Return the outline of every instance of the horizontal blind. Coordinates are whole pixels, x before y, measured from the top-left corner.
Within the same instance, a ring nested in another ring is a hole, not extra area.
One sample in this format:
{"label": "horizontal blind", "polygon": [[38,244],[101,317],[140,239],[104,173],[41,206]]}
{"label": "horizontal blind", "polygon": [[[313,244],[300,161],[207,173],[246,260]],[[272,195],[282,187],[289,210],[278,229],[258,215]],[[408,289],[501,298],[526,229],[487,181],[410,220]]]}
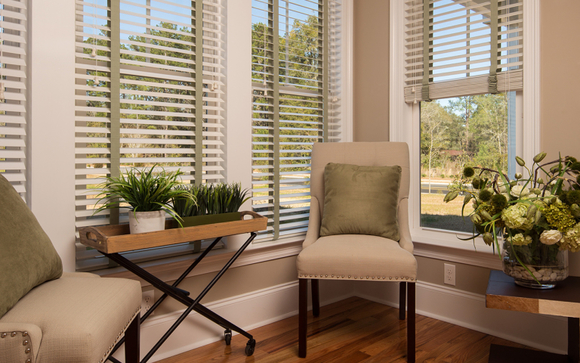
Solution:
{"label": "horizontal blind", "polygon": [[314,142],[340,141],[341,136],[340,119],[340,80],[341,5],[339,1],[281,0],[252,0],[252,48],[253,110],[253,210],[269,218],[268,229],[258,236],[258,240],[272,240],[304,234],[307,228],[310,205],[310,153]]}
{"label": "horizontal blind", "polygon": [[405,24],[405,102],[489,93],[519,90],[523,89],[523,0],[484,0],[480,1],[462,0],[407,0],[405,6],[406,15]]}
{"label": "horizontal blind", "polygon": [[[114,211],[106,211],[93,215],[96,194],[102,190],[98,188],[108,174],[115,176],[132,167],[148,167],[155,165],[168,171],[180,170],[185,174],[180,177],[186,183],[218,182],[223,180],[225,55],[225,9],[221,0],[125,0],[115,1],[95,0],[77,0],[76,61],[76,227],[121,223],[127,223],[126,210],[121,209],[121,216],[116,216]],[[96,252],[77,244],[78,267],[82,269],[92,269],[105,265]],[[139,252],[135,258],[161,258],[190,251],[195,246],[186,244],[152,251]]]}
{"label": "horizontal blind", "polygon": [[0,110],[0,172],[26,200],[26,161],[27,147],[26,131],[27,117],[26,110],[27,96],[26,92],[27,88],[28,19],[27,0],[1,0],[0,5]]}

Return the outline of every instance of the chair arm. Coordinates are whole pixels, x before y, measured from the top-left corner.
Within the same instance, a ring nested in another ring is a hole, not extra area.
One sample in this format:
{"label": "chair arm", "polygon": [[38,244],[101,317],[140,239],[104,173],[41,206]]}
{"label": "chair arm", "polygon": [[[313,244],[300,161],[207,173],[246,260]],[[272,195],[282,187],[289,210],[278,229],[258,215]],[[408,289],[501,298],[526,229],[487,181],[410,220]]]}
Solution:
{"label": "chair arm", "polygon": [[402,248],[408,251],[412,254],[414,249],[409,227],[408,199],[409,198],[404,198],[400,200],[398,214],[399,212],[399,228],[400,238],[399,243]]}
{"label": "chair arm", "polygon": [[303,249],[315,242],[319,237],[321,221],[320,210],[318,199],[313,196],[311,198],[309,220],[307,233],[303,243]]}
{"label": "chair arm", "polygon": [[[36,358],[39,351],[42,338],[42,333],[40,328],[36,324],[20,323],[4,323],[0,322],[0,357],[2,362],[26,362],[29,358],[31,363],[36,362]],[[29,347],[30,351],[26,352]]]}

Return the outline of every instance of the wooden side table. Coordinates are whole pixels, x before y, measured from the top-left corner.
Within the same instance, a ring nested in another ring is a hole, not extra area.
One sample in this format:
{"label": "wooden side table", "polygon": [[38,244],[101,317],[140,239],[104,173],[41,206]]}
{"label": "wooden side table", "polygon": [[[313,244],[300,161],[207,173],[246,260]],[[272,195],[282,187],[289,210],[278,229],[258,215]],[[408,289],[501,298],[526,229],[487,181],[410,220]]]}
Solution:
{"label": "wooden side table", "polygon": [[[137,234],[129,234],[129,225],[114,225],[98,227],[86,227],[79,230],[81,244],[95,248],[104,255],[138,276],[149,282],[164,293],[141,318],[142,324],[150,315],[168,296],[187,306],[185,310],[177,320],[144,357],[141,363],[146,363],[192,311],[194,311],[224,328],[224,339],[227,345],[230,345],[233,330],[248,338],[245,352],[247,356],[251,356],[254,351],[256,342],[250,334],[204,306],[200,302],[252,241],[257,236],[256,232],[267,228],[267,218],[253,212],[241,212],[241,220],[190,227],[178,228],[171,221],[166,224],[167,230]],[[204,239],[215,239],[191,264],[171,286],[126,258],[119,253],[128,251],[194,241]],[[223,237],[243,233],[250,233],[250,237],[245,242],[195,299],[189,296],[189,292],[177,287]],[[111,354],[124,342],[123,338],[115,347]],[[111,356],[108,359],[114,362],[119,362]],[[244,219],[244,216],[251,216],[251,219]]]}
{"label": "wooden side table", "polygon": [[580,333],[579,329],[580,307],[580,277],[569,277],[550,290],[539,290],[526,288],[515,285],[514,279],[508,276],[501,271],[491,271],[486,292],[486,307],[490,308],[568,317],[568,355],[562,355],[539,351],[496,345],[491,345],[489,362],[500,363],[524,362],[529,363],[542,362],[559,363],[557,362],[578,363],[580,355]]}

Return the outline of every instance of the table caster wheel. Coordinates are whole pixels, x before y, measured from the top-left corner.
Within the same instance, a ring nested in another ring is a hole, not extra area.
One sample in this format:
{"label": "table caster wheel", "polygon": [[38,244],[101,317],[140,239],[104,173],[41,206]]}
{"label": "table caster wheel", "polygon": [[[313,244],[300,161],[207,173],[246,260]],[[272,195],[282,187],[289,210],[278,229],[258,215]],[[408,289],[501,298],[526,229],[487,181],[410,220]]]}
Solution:
{"label": "table caster wheel", "polygon": [[245,350],[245,352],[246,356],[250,356],[253,355],[255,347],[256,342],[254,339],[250,339],[247,344]]}
{"label": "table caster wheel", "polygon": [[224,331],[224,338],[226,345],[230,345],[231,344],[232,334],[231,329],[230,331],[229,329]]}

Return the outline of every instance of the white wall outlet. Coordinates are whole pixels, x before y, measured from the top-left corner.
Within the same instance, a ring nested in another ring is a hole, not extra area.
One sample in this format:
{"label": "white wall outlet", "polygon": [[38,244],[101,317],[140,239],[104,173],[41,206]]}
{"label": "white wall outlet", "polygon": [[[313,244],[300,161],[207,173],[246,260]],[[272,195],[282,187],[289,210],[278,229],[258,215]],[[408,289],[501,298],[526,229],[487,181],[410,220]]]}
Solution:
{"label": "white wall outlet", "polygon": [[444,266],[444,283],[446,284],[455,286],[456,282],[455,269],[455,265],[445,263]]}
{"label": "white wall outlet", "polygon": [[150,290],[146,291],[143,291],[142,293],[141,314],[142,315],[146,312],[151,308],[155,301],[154,294],[154,290]]}

